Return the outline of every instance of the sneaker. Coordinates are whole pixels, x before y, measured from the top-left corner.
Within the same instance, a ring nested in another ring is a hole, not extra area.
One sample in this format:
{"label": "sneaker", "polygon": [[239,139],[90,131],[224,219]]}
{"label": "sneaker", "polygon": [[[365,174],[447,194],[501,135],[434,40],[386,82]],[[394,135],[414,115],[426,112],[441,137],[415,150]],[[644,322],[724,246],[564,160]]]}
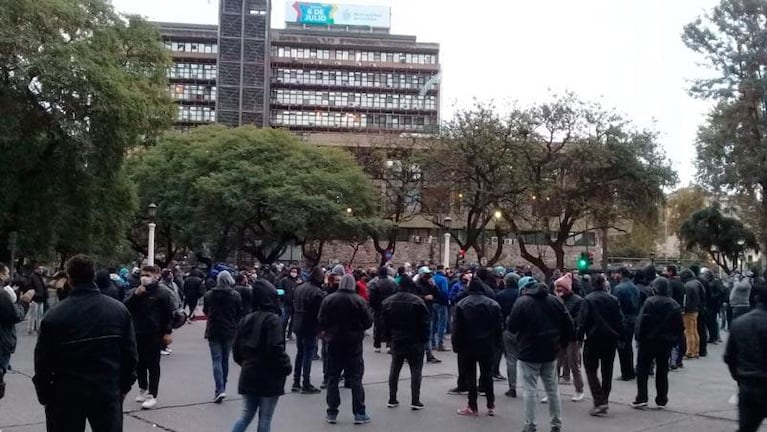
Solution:
{"label": "sneaker", "polygon": [[160,352],[162,356],[167,356],[171,355],[172,351],[173,350],[165,349],[164,349]]}
{"label": "sneaker", "polygon": [[412,402],[411,405],[411,409],[415,411],[419,411],[424,409],[425,407],[423,403],[419,402]]}
{"label": "sneaker", "polygon": [[441,360],[437,359],[437,358],[433,356],[428,358],[427,357],[427,362],[432,364],[436,364],[441,363]]}
{"label": "sneaker", "polygon": [[291,391],[295,393],[299,393],[301,391],[301,387],[300,384],[296,383],[294,383],[291,388]]}
{"label": "sneaker", "polygon": [[608,410],[608,405],[599,405],[601,406],[594,407],[589,413],[590,415],[595,416],[603,416],[607,414]]}
{"label": "sneaker", "polygon": [[327,414],[326,417],[326,422],[330,424],[336,424],[337,422],[337,415],[329,414]]}
{"label": "sneaker", "polygon": [[157,400],[153,395],[149,394],[148,394],[146,399],[143,403],[142,405],[142,409],[146,410],[154,408],[157,404]]}
{"label": "sneaker", "polygon": [[457,387],[452,389],[447,392],[450,395],[466,395],[468,394],[468,390],[465,390]]}
{"label": "sneaker", "polygon": [[313,361],[317,361],[321,360],[321,357],[317,354],[315,354],[312,359]]}
{"label": "sneaker", "polygon": [[226,397],[226,394],[222,392],[222,393],[217,394],[215,398],[214,399],[214,403],[219,404],[221,404]]}
{"label": "sneaker", "polygon": [[326,389],[328,384],[326,383],[328,382],[324,382],[322,383],[321,384],[320,389]]}
{"label": "sneaker", "polygon": [[147,400],[148,392],[149,391],[141,389],[140,388],[139,393],[135,400],[138,403],[142,403],[146,401]]}
{"label": "sneaker", "polygon": [[570,385],[571,383],[569,379],[560,378],[558,381],[558,384],[561,385]]}
{"label": "sneaker", "polygon": [[399,402],[395,400],[391,400],[387,403],[387,407],[390,408],[395,408],[399,406]]}
{"label": "sneaker", "polygon": [[387,347],[387,354],[391,354],[392,353],[391,348]]}
{"label": "sneaker", "polygon": [[321,393],[321,390],[316,388],[312,385],[310,385],[301,388],[301,394],[316,394]]}
{"label": "sneaker", "polygon": [[354,424],[357,425],[366,424],[371,422],[371,419],[369,415],[365,414],[355,414],[354,417]]}
{"label": "sneaker", "polygon": [[381,353],[382,351],[382,350],[379,346],[378,348],[374,348],[374,352],[377,353]]}
{"label": "sneaker", "polygon": [[487,414],[489,415],[487,416],[495,416],[495,409],[493,408],[488,408]]}
{"label": "sneaker", "polygon": [[545,397],[541,398],[540,402],[543,404],[547,404],[549,400],[548,397],[549,396],[543,396]]}
{"label": "sneaker", "polygon": [[461,416],[474,416],[474,417],[478,416],[478,412],[473,410],[469,407],[464,407],[466,408],[459,409],[457,410],[457,414]]}
{"label": "sneaker", "polygon": [[478,395],[482,397],[485,397],[486,395],[486,391],[482,389],[478,389]]}
{"label": "sneaker", "polygon": [[655,408],[658,410],[665,410],[666,408],[666,404],[657,404],[657,402]]}
{"label": "sneaker", "polygon": [[648,407],[648,403],[635,400],[635,401],[631,403],[631,407],[635,409],[645,409]]}
{"label": "sneaker", "polygon": [[494,382],[495,381],[505,381],[506,379],[503,375],[499,374],[495,375],[493,377]]}
{"label": "sneaker", "polygon": [[570,401],[577,402],[583,401],[584,397],[585,396],[583,392],[576,392],[574,396],[570,399],[572,400]]}
{"label": "sneaker", "polygon": [[516,389],[511,389],[505,392],[505,396],[513,398],[517,398],[517,394]]}

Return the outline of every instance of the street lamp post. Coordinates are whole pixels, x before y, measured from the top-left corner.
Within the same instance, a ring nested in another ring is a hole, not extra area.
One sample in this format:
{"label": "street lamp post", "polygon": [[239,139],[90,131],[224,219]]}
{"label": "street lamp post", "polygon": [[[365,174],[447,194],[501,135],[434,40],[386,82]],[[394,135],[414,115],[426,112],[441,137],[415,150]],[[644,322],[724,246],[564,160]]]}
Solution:
{"label": "street lamp post", "polygon": [[8,246],[10,253],[10,276],[12,279],[15,275],[15,259],[18,236],[17,231],[11,231],[8,235]]}
{"label": "street lamp post", "polygon": [[148,212],[150,220],[148,227],[148,242],[147,265],[154,266],[155,262],[155,232],[156,226],[155,219],[157,208],[157,204],[151,203],[148,207]]}
{"label": "street lamp post", "polygon": [[450,216],[446,216],[443,221],[446,229],[446,234],[445,232],[444,237],[443,265],[447,268],[451,267],[450,266],[450,247],[451,237],[450,230],[452,222],[452,218]]}
{"label": "street lamp post", "polygon": [[744,239],[740,239],[737,243],[739,246],[739,251],[738,255],[737,255],[740,261],[740,271],[742,275],[743,269],[743,262],[745,258],[745,252],[744,248],[745,244],[746,243]]}

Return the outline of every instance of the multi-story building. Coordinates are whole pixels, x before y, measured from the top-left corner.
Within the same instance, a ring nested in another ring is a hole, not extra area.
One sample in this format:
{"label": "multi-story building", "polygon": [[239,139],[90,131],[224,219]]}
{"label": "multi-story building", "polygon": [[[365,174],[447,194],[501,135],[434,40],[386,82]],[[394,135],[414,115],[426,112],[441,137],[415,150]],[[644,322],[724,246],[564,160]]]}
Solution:
{"label": "multi-story building", "polygon": [[176,128],[183,129],[216,121],[216,113],[218,62],[218,31],[216,26],[210,25],[180,24],[174,23],[158,23],[164,45],[170,53],[173,64],[168,70],[168,92],[178,105]]}
{"label": "multi-story building", "polygon": [[439,44],[419,43],[414,36],[391,35],[389,31],[390,11],[384,7],[334,5],[288,1],[286,29],[270,29],[270,2],[263,0],[221,0],[218,26],[158,23],[165,44],[171,52],[174,65],[169,71],[169,93],[179,104],[177,126],[183,128],[214,121],[231,126],[250,124],[287,128],[295,131],[369,135],[382,132],[423,133],[433,131],[439,123],[440,95]]}

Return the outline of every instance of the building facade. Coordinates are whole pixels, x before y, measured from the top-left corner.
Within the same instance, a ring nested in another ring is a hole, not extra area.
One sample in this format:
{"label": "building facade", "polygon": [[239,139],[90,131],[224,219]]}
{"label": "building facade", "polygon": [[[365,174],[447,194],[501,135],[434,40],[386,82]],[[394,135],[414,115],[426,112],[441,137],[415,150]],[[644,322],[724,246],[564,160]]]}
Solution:
{"label": "building facade", "polygon": [[234,126],[249,124],[284,128],[305,133],[351,133],[363,135],[374,133],[426,133],[436,130],[440,119],[439,44],[417,42],[416,37],[389,34],[389,8],[362,7],[298,2],[288,2],[288,21],[285,29],[270,29],[270,0],[220,0],[219,26],[170,23],[157,23],[164,43],[171,53],[173,65],[168,71],[169,94],[180,105],[175,127],[182,129],[213,122]]}

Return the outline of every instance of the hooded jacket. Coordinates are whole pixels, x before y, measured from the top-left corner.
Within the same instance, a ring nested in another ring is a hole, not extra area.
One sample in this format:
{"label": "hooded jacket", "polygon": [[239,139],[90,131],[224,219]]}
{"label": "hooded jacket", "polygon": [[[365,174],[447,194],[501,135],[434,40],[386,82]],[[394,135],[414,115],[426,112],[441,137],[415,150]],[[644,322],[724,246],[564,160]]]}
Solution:
{"label": "hooded jacket", "polygon": [[210,340],[221,340],[226,341],[230,340],[235,336],[237,325],[243,314],[243,308],[242,299],[239,293],[234,290],[234,280],[228,271],[221,271],[217,277],[217,286],[212,290],[205,294],[203,301],[203,312],[207,317],[207,321],[205,337]]}
{"label": "hooded jacket", "polygon": [[[35,374],[33,380],[39,401],[44,405],[65,401],[90,400],[121,400],[122,396],[129,392],[136,379],[137,353],[131,315],[123,304],[102,294],[94,283],[74,285],[67,299],[59,303],[45,315],[35,350]],[[148,293],[140,297],[143,301],[150,299],[152,294]]]}
{"label": "hooded jacket", "polygon": [[637,286],[639,290],[640,294],[640,309],[647,299],[655,294],[652,286],[652,282],[658,277],[657,272],[654,266],[649,265],[641,270],[639,278],[637,282]]}
{"label": "hooded jacket", "polygon": [[321,268],[314,268],[310,275],[309,281],[297,287],[294,296],[294,331],[296,335],[306,337],[315,336],[319,333],[318,322],[317,322],[319,310],[325,294],[321,287],[324,280],[324,274]]}
{"label": "hooded jacket", "polygon": [[617,286],[612,291],[614,296],[619,300],[624,319],[632,324],[639,312],[640,306],[640,291],[632,281],[627,278],[623,278]]}
{"label": "hooded jacket", "polygon": [[430,312],[425,303],[420,297],[414,294],[415,286],[410,277],[402,277],[399,291],[385,299],[381,306],[381,319],[383,339],[392,344],[392,348],[395,353],[400,349],[406,349],[414,345],[422,349],[424,345],[429,339],[431,325]]}
{"label": "hooded jacket", "polygon": [[767,362],[765,362],[767,342],[767,302],[758,303],[755,309],[733,321],[730,331],[730,336],[727,342],[724,358],[732,376],[739,384],[764,389],[767,385]]}
{"label": "hooded jacket", "polygon": [[623,339],[624,329],[623,323],[624,319],[618,299],[608,293],[603,289],[599,288],[595,288],[583,300],[577,320],[577,341],[583,341],[585,337],[589,343],[616,345],[619,339]]}
{"label": "hooded jacket", "polygon": [[253,312],[242,319],[239,323],[233,345],[233,358],[241,367],[238,390],[240,394],[250,395],[260,397],[275,397],[283,394],[286,378],[292,371],[291,361],[285,350],[285,343],[282,322],[277,314],[279,301],[276,289],[272,284],[265,280],[259,279],[254,284],[252,302]]}
{"label": "hooded jacket", "polygon": [[519,333],[519,352],[518,359],[526,362],[539,363],[550,362],[555,360],[561,348],[565,347],[570,342],[575,340],[575,331],[573,321],[563,303],[554,296],[549,294],[547,285],[538,283],[522,291],[521,296],[516,302],[506,323],[507,330],[511,333]]}
{"label": "hooded jacket", "polygon": [[397,292],[397,285],[393,278],[389,277],[386,268],[382,268],[377,277],[372,280],[368,285],[369,299],[369,303],[375,314],[381,313],[382,309],[382,305],[385,300]]}
{"label": "hooded jacket", "polygon": [[636,322],[635,335],[640,344],[644,342],[655,343],[659,342],[671,344],[677,342],[684,331],[681,308],[678,303],[669,297],[670,285],[666,278],[658,278],[653,281],[651,286],[656,295],[648,298],[641,310]]}
{"label": "hooded jacket", "polygon": [[684,313],[695,313],[699,312],[701,303],[701,293],[703,288],[699,281],[691,270],[687,269],[681,273],[680,278],[684,284],[685,291],[684,304]]}
{"label": "hooded jacket", "polygon": [[472,353],[478,355],[491,355],[502,348],[503,317],[500,305],[494,300],[485,295],[483,283],[476,279],[470,282],[467,297],[458,302],[455,308],[454,318],[452,324],[452,336],[451,340],[454,352],[459,353]]}
{"label": "hooded jacket", "polygon": [[353,276],[347,274],[340,280],[339,289],[334,293],[329,295],[322,301],[318,319],[320,328],[324,333],[324,339],[330,344],[347,347],[361,353],[365,330],[369,329],[373,323],[373,316],[364,299],[356,293],[356,284]]}
{"label": "hooded jacket", "polygon": [[149,336],[159,338],[166,334],[171,334],[176,309],[172,293],[167,289],[160,286],[159,282],[155,282],[146,287],[146,292],[142,295],[135,295],[135,288],[130,291],[125,301],[125,305],[130,312],[133,319],[136,336]]}
{"label": "hooded jacket", "polygon": [[106,295],[119,301],[123,301],[120,297],[118,289],[111,279],[109,273],[103,270],[96,272],[95,278],[95,282],[102,294]]}
{"label": "hooded jacket", "polygon": [[9,293],[5,288],[0,288],[0,354],[10,354],[14,353],[17,345],[16,324],[20,322],[24,319],[26,311],[26,303],[20,302],[11,289]]}
{"label": "hooded jacket", "polygon": [[559,294],[561,299],[565,305],[570,315],[574,320],[578,317],[583,299],[582,297],[574,293],[572,281],[573,282],[571,273],[567,273],[561,278],[555,281],[555,291]]}

